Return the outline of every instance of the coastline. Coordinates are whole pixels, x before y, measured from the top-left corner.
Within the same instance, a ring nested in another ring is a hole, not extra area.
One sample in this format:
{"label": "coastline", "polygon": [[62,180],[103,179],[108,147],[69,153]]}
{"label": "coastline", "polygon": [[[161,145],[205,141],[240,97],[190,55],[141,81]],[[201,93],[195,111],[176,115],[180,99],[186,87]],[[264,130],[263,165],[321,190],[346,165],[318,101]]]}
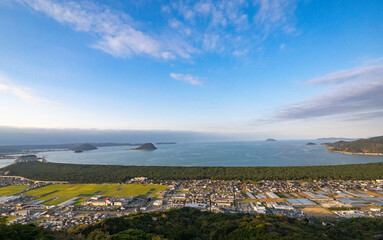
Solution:
{"label": "coastline", "polygon": [[328,152],[333,152],[345,154],[352,155],[359,155],[374,156],[383,156],[383,153],[358,153],[343,151],[337,151],[330,149],[325,150]]}

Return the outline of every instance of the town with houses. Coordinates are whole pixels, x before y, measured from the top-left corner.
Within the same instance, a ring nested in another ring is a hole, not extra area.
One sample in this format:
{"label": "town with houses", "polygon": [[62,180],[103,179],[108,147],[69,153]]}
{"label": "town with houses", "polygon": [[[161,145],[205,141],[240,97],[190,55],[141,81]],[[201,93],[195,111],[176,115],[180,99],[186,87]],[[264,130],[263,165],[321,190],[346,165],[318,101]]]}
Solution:
{"label": "town with houses", "polygon": [[268,180],[253,182],[210,180],[170,180],[154,181],[144,177],[134,178],[123,184],[155,185],[163,185],[165,190],[158,191],[148,196],[126,196],[122,197],[99,195],[91,196],[80,204],[76,201],[78,197],[73,198],[55,205],[47,205],[42,201],[38,201],[36,197],[28,196],[22,193],[49,185],[63,183],[35,181],[20,177],[6,176],[0,176],[0,188],[8,186],[26,185],[29,186],[17,194],[0,197],[0,216],[9,219],[8,224],[20,223],[24,224],[33,223],[54,230],[61,230],[78,225],[91,224],[105,218],[121,216],[141,212],[164,211],[170,209],[188,207],[197,208],[202,211],[258,214],[282,214],[292,218],[309,219],[313,221],[322,221],[323,224],[330,225],[339,219],[359,217],[383,217],[383,180],[353,180],[345,181],[339,180],[307,181],[274,181]]}

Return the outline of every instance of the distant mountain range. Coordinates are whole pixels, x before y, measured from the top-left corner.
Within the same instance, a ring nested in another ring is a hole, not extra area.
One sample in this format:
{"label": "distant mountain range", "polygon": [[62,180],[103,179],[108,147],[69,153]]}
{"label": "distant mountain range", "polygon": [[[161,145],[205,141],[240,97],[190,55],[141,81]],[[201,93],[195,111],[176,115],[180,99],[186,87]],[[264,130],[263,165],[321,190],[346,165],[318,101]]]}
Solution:
{"label": "distant mountain range", "polygon": [[[51,151],[54,150],[70,150],[77,151],[73,149],[84,143],[70,143],[68,144],[55,144],[33,145],[12,145],[0,146],[0,155],[13,154],[25,153],[32,152]],[[100,147],[123,146],[139,146],[143,144],[141,143],[87,143],[97,148]]]}
{"label": "distant mountain range", "polygon": [[326,141],[348,141],[357,140],[354,138],[350,138],[334,137],[325,137],[323,138],[317,138],[317,140]]}
{"label": "distant mountain range", "polygon": [[374,137],[367,139],[361,139],[353,141],[340,141],[333,143],[325,143],[324,145],[330,149],[328,151],[345,153],[346,154],[353,154],[374,155],[383,155],[383,136],[378,136],[380,137]]}

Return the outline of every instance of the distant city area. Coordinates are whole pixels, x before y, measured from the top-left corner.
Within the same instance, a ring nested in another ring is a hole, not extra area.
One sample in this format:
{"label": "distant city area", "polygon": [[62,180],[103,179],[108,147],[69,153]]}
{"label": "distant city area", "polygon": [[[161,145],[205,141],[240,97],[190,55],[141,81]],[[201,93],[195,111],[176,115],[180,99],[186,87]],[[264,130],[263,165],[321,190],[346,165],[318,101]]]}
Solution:
{"label": "distant city area", "polygon": [[60,230],[83,224],[91,224],[105,218],[126,215],[139,212],[165,211],[169,209],[188,207],[219,213],[281,214],[293,218],[303,219],[305,218],[319,220],[327,224],[346,218],[364,217],[383,218],[383,180],[354,180],[346,181],[338,180],[316,181],[227,181],[206,179],[202,180],[168,180],[154,181],[145,177],[137,177],[120,184],[71,184],[63,182],[36,181],[14,176],[0,176],[0,213],[2,217],[7,217],[8,224],[20,223],[24,224],[33,223],[54,230]]}

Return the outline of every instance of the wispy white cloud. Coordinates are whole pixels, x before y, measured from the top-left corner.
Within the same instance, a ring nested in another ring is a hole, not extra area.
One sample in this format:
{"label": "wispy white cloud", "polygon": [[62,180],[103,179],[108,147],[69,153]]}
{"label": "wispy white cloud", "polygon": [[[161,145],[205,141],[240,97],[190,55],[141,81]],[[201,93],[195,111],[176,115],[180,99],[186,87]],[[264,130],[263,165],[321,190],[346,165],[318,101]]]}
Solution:
{"label": "wispy white cloud", "polygon": [[295,1],[267,0],[255,0],[255,4],[259,6],[259,11],[255,14],[254,19],[256,22],[260,24],[268,31],[281,27],[284,31],[289,32],[293,31],[294,29],[293,25],[289,21],[293,16],[296,6]]}
{"label": "wispy white cloud", "polygon": [[211,1],[209,0],[172,2],[168,5],[162,6],[158,11],[162,13],[165,21],[169,25],[150,29],[143,18],[141,22],[131,17],[128,13],[114,10],[105,5],[90,1],[80,1],[70,0],[66,1],[50,0],[14,0],[36,11],[43,13],[61,23],[69,26],[77,31],[91,33],[98,38],[91,46],[114,56],[123,57],[137,55],[144,55],[164,59],[189,58],[204,51],[227,52],[238,56],[244,53],[248,53],[251,48],[255,47],[264,41],[271,32],[280,29],[286,32],[294,28],[291,20],[295,10],[295,0],[288,1],[268,0]]}
{"label": "wispy white cloud", "polygon": [[201,86],[203,85],[203,83],[200,79],[199,77],[190,75],[188,74],[170,73],[170,77],[176,80],[178,80],[183,81],[192,85],[196,85]]}
{"label": "wispy white cloud", "polygon": [[320,77],[312,79],[313,80],[308,81],[308,84],[312,85],[327,84],[335,84],[340,83],[346,81],[357,80],[362,78],[367,80],[368,81],[372,82],[377,80],[378,81],[382,78],[383,74],[383,64],[376,64],[378,65],[374,65],[364,66],[352,69],[339,71]]}
{"label": "wispy white cloud", "polygon": [[339,71],[320,77],[309,80],[307,83],[311,85],[328,85],[326,92],[322,94],[300,102],[285,106],[278,110],[274,115],[273,120],[278,121],[315,118],[336,115],[341,115],[343,120],[359,120],[383,117],[382,113],[383,109],[383,64],[375,64],[377,65],[363,66],[353,69]]}
{"label": "wispy white cloud", "polygon": [[41,104],[49,104],[49,105],[53,104],[53,102],[37,96],[33,94],[33,90],[30,88],[25,87],[12,84],[10,82],[9,78],[0,72],[0,92],[10,93],[11,94],[27,102]]}
{"label": "wispy white cloud", "polygon": [[[181,1],[177,2],[173,2],[164,8],[167,14],[183,24],[178,24],[178,29],[183,29],[187,27],[190,36],[194,37],[193,42],[199,48],[207,51],[226,52],[239,56],[246,54],[253,48],[258,47],[274,31],[281,30],[286,33],[293,32],[295,28],[293,22],[296,5],[296,1],[262,0],[246,1],[248,0],[230,1],[219,1],[202,0],[194,2],[187,2]],[[168,24],[173,27],[175,22],[173,21]]]}
{"label": "wispy white cloud", "polygon": [[91,45],[93,47],[115,56],[147,55],[158,58],[171,59],[177,56],[188,58],[193,51],[193,47],[185,47],[179,51],[179,44],[169,44],[167,40],[153,34],[148,34],[138,29],[137,24],[128,14],[113,10],[105,6],[87,1],[70,1],[40,0],[18,0],[36,11],[44,13],[50,17],[63,24],[67,24],[77,31],[86,32],[96,34],[99,38],[95,43]]}

